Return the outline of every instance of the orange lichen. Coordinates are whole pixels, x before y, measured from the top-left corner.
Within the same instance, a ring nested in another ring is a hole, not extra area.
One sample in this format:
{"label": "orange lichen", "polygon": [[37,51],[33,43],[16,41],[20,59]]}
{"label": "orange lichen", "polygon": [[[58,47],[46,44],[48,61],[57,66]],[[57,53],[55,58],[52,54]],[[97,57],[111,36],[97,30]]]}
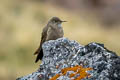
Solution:
{"label": "orange lichen", "polygon": [[60,68],[58,67],[60,66],[56,66],[56,69]]}
{"label": "orange lichen", "polygon": [[70,78],[75,76],[76,74],[75,73],[71,73],[69,76]]}
{"label": "orange lichen", "polygon": [[77,65],[73,67],[71,67],[65,68],[61,70],[61,73],[63,74],[59,75],[61,74],[56,74],[55,76],[50,79],[51,80],[55,80],[60,76],[65,75],[66,75],[67,71],[74,71],[74,73],[72,73],[68,76],[71,78],[78,74],[81,75],[76,78],[72,80],[80,80],[86,77],[91,77],[90,74],[89,74],[85,71],[92,70],[92,68],[84,68],[83,66]]}

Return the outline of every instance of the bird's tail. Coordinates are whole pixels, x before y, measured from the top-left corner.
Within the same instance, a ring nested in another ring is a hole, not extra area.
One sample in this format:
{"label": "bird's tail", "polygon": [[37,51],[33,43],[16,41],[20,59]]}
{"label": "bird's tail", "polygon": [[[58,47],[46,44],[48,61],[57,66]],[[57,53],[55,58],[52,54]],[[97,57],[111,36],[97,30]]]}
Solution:
{"label": "bird's tail", "polygon": [[39,53],[40,51],[40,47],[39,47],[34,54],[35,55]]}
{"label": "bird's tail", "polygon": [[41,60],[43,56],[43,50],[41,48],[40,50],[35,61],[36,64],[38,61],[39,60]]}

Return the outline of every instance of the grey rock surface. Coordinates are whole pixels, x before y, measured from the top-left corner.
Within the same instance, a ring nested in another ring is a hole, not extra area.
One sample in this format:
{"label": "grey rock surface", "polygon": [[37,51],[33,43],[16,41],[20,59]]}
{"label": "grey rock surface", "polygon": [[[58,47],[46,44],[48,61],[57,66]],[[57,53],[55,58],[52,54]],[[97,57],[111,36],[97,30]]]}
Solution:
{"label": "grey rock surface", "polygon": [[[28,75],[17,79],[18,80],[48,80],[53,77],[53,76],[57,74],[61,74],[61,69],[63,69],[69,67],[73,67],[77,65],[81,65],[85,68],[87,68],[89,67],[94,69],[90,71],[86,71],[91,75],[91,77],[87,77],[81,80],[120,80],[120,57],[116,55],[117,54],[105,48],[103,44],[95,43],[91,43],[87,45],[83,46],[76,42],[77,41],[72,41],[66,38],[60,38],[56,40],[52,40],[44,43],[42,47],[43,47],[44,56],[43,57],[41,65],[40,63],[40,68],[36,71],[31,74]],[[63,75],[57,78],[57,80],[70,80],[74,79],[78,76],[80,76],[81,75],[77,75],[71,78],[70,79],[69,74],[73,73],[73,71],[69,71],[65,74],[67,75]],[[57,69],[56,66],[59,66]]]}

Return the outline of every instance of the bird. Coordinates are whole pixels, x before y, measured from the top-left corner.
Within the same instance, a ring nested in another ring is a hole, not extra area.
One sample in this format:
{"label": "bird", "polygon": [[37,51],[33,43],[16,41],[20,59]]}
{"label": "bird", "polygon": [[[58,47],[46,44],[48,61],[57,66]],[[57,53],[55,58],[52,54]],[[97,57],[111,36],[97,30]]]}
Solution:
{"label": "bird", "polygon": [[43,53],[42,44],[47,41],[51,40],[55,40],[59,38],[62,38],[64,35],[63,29],[61,25],[63,22],[68,22],[66,21],[62,21],[60,18],[56,17],[52,17],[48,22],[47,24],[43,29],[41,36],[40,46],[38,48],[35,52],[34,55],[37,55],[35,62],[36,64],[40,59],[41,61],[43,57]]}

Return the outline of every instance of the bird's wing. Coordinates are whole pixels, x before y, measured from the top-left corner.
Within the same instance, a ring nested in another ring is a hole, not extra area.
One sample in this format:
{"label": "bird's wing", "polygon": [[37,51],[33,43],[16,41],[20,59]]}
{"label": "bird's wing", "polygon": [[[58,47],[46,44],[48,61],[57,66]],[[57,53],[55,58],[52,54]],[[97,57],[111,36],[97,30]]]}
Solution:
{"label": "bird's wing", "polygon": [[46,40],[48,27],[45,27],[43,30],[41,38],[40,46],[39,47],[34,54],[34,55],[39,54],[42,47],[42,45]]}

